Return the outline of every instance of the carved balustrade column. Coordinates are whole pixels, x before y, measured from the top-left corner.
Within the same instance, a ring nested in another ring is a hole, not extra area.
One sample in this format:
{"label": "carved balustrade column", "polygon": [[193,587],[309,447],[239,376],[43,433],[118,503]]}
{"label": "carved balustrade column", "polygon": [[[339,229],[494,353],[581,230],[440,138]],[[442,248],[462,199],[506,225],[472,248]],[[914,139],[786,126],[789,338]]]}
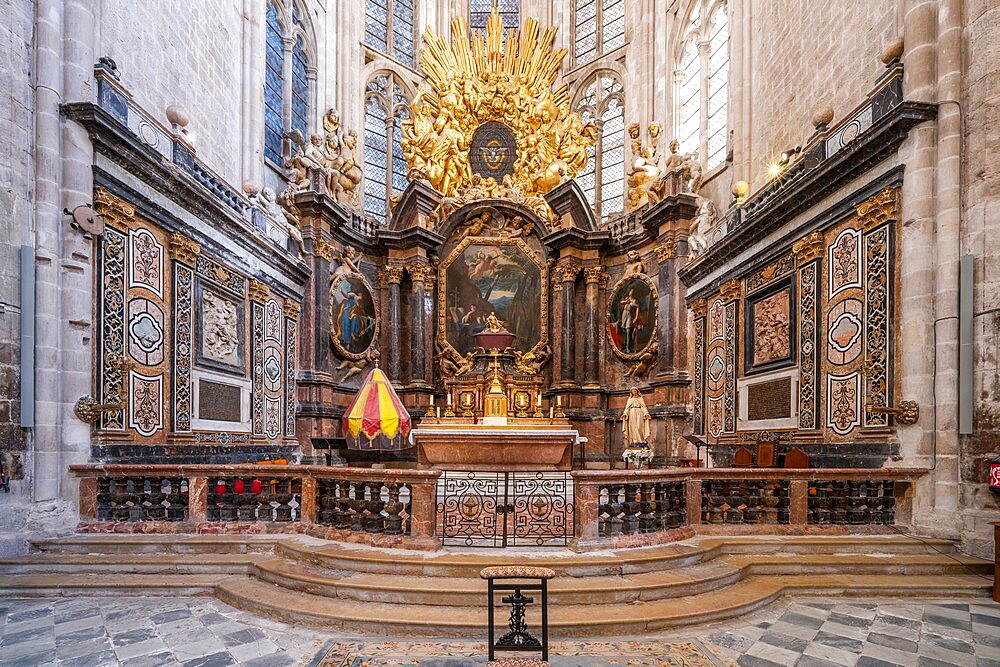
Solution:
{"label": "carved balustrade column", "polygon": [[425,307],[427,281],[432,279],[433,273],[433,268],[427,264],[415,263],[406,267],[411,279],[412,285],[410,313],[411,318],[410,327],[411,334],[410,347],[410,385],[423,386],[427,384],[426,371],[426,337],[427,333],[425,323],[430,314]]}
{"label": "carved balustrade column", "polygon": [[574,313],[575,291],[575,281],[581,265],[575,260],[563,260],[553,269],[553,288],[555,292],[561,293],[562,313],[560,341],[560,384],[575,384],[575,322]]}
{"label": "carved balustrade column", "polygon": [[379,274],[380,285],[386,289],[388,294],[388,356],[387,371],[390,381],[398,382],[401,374],[401,357],[400,353],[402,344],[401,335],[401,319],[400,286],[404,270],[402,266],[387,266]]}
{"label": "carved balustrade column", "polygon": [[606,269],[602,266],[589,266],[584,268],[586,290],[585,294],[587,307],[586,314],[586,335],[584,340],[585,370],[584,387],[599,387],[598,378],[599,369],[597,344],[601,322],[599,291],[606,287],[608,279]]}

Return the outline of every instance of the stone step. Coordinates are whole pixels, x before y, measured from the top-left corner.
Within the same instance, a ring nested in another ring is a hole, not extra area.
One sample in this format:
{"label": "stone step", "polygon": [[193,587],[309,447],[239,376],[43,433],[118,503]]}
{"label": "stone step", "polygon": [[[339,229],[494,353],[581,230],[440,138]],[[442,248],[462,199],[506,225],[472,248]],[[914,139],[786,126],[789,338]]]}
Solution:
{"label": "stone step", "polygon": [[[66,537],[35,540],[30,543],[34,551],[49,553],[80,554],[206,554],[234,554],[265,553],[273,551],[276,541],[288,536],[276,535],[236,534],[232,535],[200,534],[103,534],[79,534]],[[327,543],[317,539],[316,543]]]}
{"label": "stone step", "polygon": [[[652,601],[598,605],[549,604],[550,634],[554,637],[617,636],[643,633],[677,626],[715,621],[751,612],[786,593],[809,595],[923,596],[942,597],[965,595],[988,595],[992,583],[986,578],[968,575],[783,575],[751,576],[731,586],[701,594]],[[409,605],[325,597],[288,589],[248,577],[226,577],[219,585],[216,594],[224,602],[238,608],[275,617],[286,622],[321,626],[348,632],[402,636],[469,637],[486,634],[486,606]],[[538,604],[529,607],[527,618],[537,628]],[[498,608],[500,625],[504,625],[504,608]]]}
{"label": "stone step", "polygon": [[[252,574],[262,580],[292,590],[301,591],[320,596],[353,600],[416,605],[482,606],[486,604],[487,594],[486,582],[478,577],[400,576],[388,577],[382,574],[342,573],[341,577],[328,570],[283,559],[259,561],[252,569]],[[558,577],[549,583],[550,600],[560,604],[613,604],[697,594],[734,583],[742,576],[741,569],[715,562],[656,573],[639,573],[621,576]]]}
{"label": "stone step", "polygon": [[[558,577],[549,582],[552,600],[568,604],[606,604],[651,600],[697,594],[731,584],[750,574],[851,574],[878,575],[925,574],[976,574],[989,576],[993,568],[989,562],[973,558],[934,554],[811,554],[724,556],[707,563],[655,572],[632,573],[618,576]],[[338,572],[285,559],[260,560],[253,568],[253,574],[260,579],[291,589],[328,597],[409,604],[481,605],[485,603],[485,584],[477,577],[442,577],[438,576],[366,574],[354,572]]]}
{"label": "stone step", "polygon": [[123,596],[193,596],[214,594],[221,577],[219,574],[109,574],[105,573],[85,574],[46,573],[42,574],[32,574],[0,575],[0,595],[21,597],[86,596],[118,597]]}
{"label": "stone step", "polygon": [[86,554],[64,553],[36,553],[31,555],[0,559],[0,575],[43,573],[95,574],[103,573],[168,574],[246,574],[251,564],[260,559],[270,557],[265,554],[199,554],[195,555],[173,554]]}

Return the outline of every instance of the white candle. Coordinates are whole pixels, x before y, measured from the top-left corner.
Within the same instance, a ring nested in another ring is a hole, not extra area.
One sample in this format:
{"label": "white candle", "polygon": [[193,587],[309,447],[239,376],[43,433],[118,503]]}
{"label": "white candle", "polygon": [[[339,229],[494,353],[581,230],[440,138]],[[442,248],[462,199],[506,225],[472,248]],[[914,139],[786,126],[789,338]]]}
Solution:
{"label": "white candle", "polygon": [[429,404],[433,409],[435,402],[435,400],[433,395],[430,395],[429,400]]}
{"label": "white candle", "polygon": [[437,407],[436,410],[436,416],[439,420],[441,417],[441,412],[440,407]]}
{"label": "white candle", "polygon": [[557,396],[557,406],[561,407],[562,406],[561,395]]}
{"label": "white candle", "polygon": [[452,404],[452,396],[450,392],[447,395],[447,406],[449,406],[449,408]]}
{"label": "white candle", "polygon": [[551,420],[554,416],[554,408],[550,406],[550,410],[549,417]]}
{"label": "white candle", "polygon": [[537,395],[537,406],[540,407],[542,406],[542,395],[543,394],[539,393]]}

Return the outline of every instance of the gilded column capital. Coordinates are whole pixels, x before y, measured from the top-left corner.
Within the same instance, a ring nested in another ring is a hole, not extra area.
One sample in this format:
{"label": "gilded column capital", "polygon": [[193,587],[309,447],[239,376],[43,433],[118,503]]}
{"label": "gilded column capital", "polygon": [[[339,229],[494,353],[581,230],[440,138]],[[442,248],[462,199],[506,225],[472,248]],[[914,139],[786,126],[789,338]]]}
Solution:
{"label": "gilded column capital", "polygon": [[707,314],[707,308],[708,302],[706,298],[702,297],[694,300],[690,305],[690,309],[695,318],[705,317]]}
{"label": "gilded column capital", "polygon": [[675,239],[671,238],[667,238],[660,244],[654,248],[654,255],[658,263],[662,263],[670,259],[673,259],[677,257],[677,243]]}
{"label": "gilded column capital", "polygon": [[402,280],[404,269],[402,266],[386,266],[378,274],[380,287],[386,287],[391,284],[400,284]]}
{"label": "gilded column capital", "polygon": [[332,260],[337,251],[337,248],[335,244],[320,237],[313,238],[313,254],[318,257],[327,260],[328,262]]}
{"label": "gilded column capital", "polygon": [[249,279],[248,292],[250,300],[259,303],[263,303],[267,301],[270,295],[270,288],[265,284],[255,279]]}
{"label": "gilded column capital", "polygon": [[741,292],[741,285],[739,280],[731,280],[722,284],[720,290],[720,296],[724,302],[729,302],[738,300]]}
{"label": "gilded column capital", "polygon": [[301,304],[297,301],[290,299],[286,299],[283,306],[283,311],[287,319],[297,320],[301,310]]}
{"label": "gilded column capital", "polygon": [[817,259],[823,255],[825,247],[823,236],[820,232],[815,231],[806,237],[796,242],[792,245],[792,251],[796,258],[797,265],[803,265]]}
{"label": "gilded column capital", "polygon": [[201,245],[178,232],[174,232],[171,236],[169,244],[169,251],[171,258],[177,261],[193,267],[201,251]]}
{"label": "gilded column capital", "polygon": [[895,188],[886,187],[877,194],[864,201],[856,207],[856,213],[861,224],[866,231],[874,228],[884,223],[897,218],[898,192]]}
{"label": "gilded column capital", "polygon": [[414,283],[419,282],[425,283],[433,279],[434,273],[434,268],[427,264],[415,263],[407,266],[406,269]]}
{"label": "gilded column capital", "polygon": [[121,231],[127,231],[134,219],[135,207],[103,188],[98,187],[95,191],[94,198],[94,209],[104,219],[105,223]]}
{"label": "gilded column capital", "polygon": [[586,284],[597,283],[601,288],[607,285],[607,272],[604,266],[597,265],[599,266],[588,266],[583,268]]}
{"label": "gilded column capital", "polygon": [[573,259],[559,261],[553,270],[553,274],[558,277],[560,283],[574,282],[581,269],[580,261]]}

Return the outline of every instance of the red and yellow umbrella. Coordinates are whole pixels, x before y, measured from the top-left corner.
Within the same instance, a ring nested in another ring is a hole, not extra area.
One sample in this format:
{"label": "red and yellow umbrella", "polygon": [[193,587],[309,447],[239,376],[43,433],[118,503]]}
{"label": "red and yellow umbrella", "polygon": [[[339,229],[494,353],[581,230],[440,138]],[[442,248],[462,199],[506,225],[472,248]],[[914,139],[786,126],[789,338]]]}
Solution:
{"label": "red and yellow umbrella", "polygon": [[[408,435],[411,427],[411,418],[381,368],[375,367],[368,375],[343,417],[343,428],[353,436],[358,442],[362,433],[368,438],[368,446],[364,449],[383,449],[374,445],[375,438],[381,434],[391,441],[397,434],[401,436],[400,441]],[[393,449],[401,449],[406,447],[395,447],[389,446]]]}

